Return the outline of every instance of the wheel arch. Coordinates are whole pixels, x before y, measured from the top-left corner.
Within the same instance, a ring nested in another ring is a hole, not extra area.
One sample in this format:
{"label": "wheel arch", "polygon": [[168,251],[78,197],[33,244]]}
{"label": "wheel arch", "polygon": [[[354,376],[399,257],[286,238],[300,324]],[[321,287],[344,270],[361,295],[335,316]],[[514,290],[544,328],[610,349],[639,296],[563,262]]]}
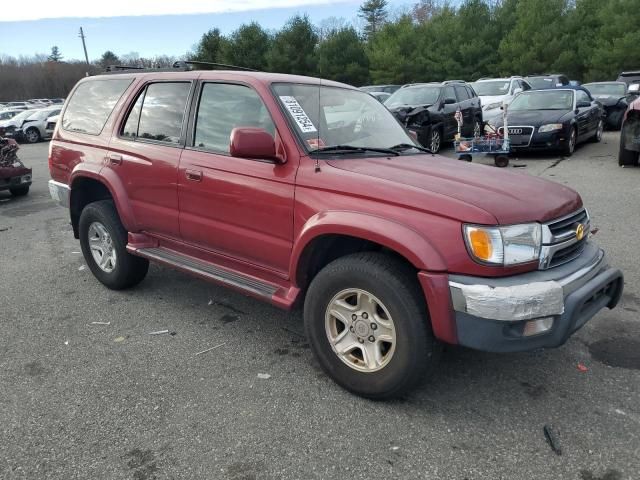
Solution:
{"label": "wheel arch", "polygon": [[294,244],[290,267],[292,283],[304,290],[315,276],[325,265],[342,256],[362,251],[385,251],[400,258],[416,270],[446,271],[446,266],[442,257],[426,238],[410,227],[389,219],[370,214],[342,211],[330,211],[317,214],[308,220]]}
{"label": "wheel arch", "polygon": [[128,204],[123,201],[124,189],[121,185],[115,185],[106,178],[90,171],[75,171],[70,180],[69,185],[71,190],[70,197],[70,210],[71,222],[75,238],[79,236],[78,228],[80,216],[84,207],[90,203],[101,200],[112,199],[122,223],[128,231],[131,231],[135,225],[133,214]]}

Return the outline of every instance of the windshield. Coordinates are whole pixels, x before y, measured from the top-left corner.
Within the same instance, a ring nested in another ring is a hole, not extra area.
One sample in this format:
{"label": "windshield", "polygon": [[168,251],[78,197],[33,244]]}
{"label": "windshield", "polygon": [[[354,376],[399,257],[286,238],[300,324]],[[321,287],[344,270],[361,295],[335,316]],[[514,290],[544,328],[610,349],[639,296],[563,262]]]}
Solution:
{"label": "windshield", "polygon": [[494,96],[507,95],[509,91],[510,81],[481,81],[473,83],[472,85],[478,96]]}
{"label": "windshield", "polygon": [[616,83],[609,83],[605,84],[585,84],[584,87],[588,89],[593,95],[607,95],[619,97],[622,97],[626,95],[626,89],[624,84]]}
{"label": "windshield", "polygon": [[430,105],[436,103],[440,94],[440,87],[434,86],[416,86],[414,87],[407,87],[399,89],[390,97],[385,101],[385,105],[390,108],[406,105],[416,106],[417,105]]}
{"label": "windshield", "polygon": [[555,88],[555,82],[552,77],[527,77],[527,82],[531,85],[533,89],[540,89]]}
{"label": "windshield", "polygon": [[511,103],[508,109],[510,111],[535,110],[571,110],[573,107],[573,91],[530,91],[519,94]]}
{"label": "windshield", "polygon": [[381,103],[365,92],[343,88],[303,84],[280,83],[273,86],[276,95],[295,131],[308,151],[340,145],[367,148],[387,148],[401,144],[415,144],[404,129]]}
{"label": "windshield", "polygon": [[31,120],[43,120],[49,117],[50,116],[55,114],[60,111],[52,110],[40,110],[33,113],[32,114],[28,119]]}
{"label": "windshield", "polygon": [[27,119],[29,117],[34,114],[33,110],[27,110],[15,115],[12,119],[12,121],[18,121],[20,122]]}

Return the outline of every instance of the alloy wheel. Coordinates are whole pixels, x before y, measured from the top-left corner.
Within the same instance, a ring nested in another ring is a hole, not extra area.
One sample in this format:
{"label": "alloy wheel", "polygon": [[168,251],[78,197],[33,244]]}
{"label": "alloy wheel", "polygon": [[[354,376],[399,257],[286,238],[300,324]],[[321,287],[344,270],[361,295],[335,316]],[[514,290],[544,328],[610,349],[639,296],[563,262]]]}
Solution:
{"label": "alloy wheel", "polygon": [[105,226],[99,222],[94,222],[89,226],[88,233],[88,238],[90,250],[93,258],[97,266],[103,271],[110,274],[116,268],[117,256],[116,250],[113,244],[112,238]]}
{"label": "alloy wheel", "polygon": [[350,288],[341,291],[332,298],[326,310],[325,317],[325,331],[332,349],[339,359],[352,369],[362,372],[369,373],[377,371],[385,367],[390,361],[394,354],[396,345],[396,333],[394,323],[388,310],[382,302],[372,294],[364,290],[356,288]]}
{"label": "alloy wheel", "polygon": [[440,148],[440,134],[439,130],[436,129],[432,130],[431,135],[430,150],[434,153],[438,152]]}

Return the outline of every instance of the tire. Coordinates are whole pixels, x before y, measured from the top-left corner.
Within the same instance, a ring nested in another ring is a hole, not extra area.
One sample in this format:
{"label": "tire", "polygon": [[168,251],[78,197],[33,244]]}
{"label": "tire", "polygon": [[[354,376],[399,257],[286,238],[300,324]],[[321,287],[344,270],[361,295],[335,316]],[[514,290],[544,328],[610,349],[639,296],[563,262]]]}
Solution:
{"label": "tire", "polygon": [[600,119],[596,130],[594,134],[591,138],[590,140],[595,143],[599,143],[602,139],[602,137],[604,130],[604,120]]}
{"label": "tire", "polygon": [[[127,239],[127,232],[121,222],[112,200],[102,200],[87,205],[81,212],[79,223],[79,232],[81,248],[86,262],[95,277],[108,288],[118,290],[129,288],[141,282],[146,276],[149,265],[148,260],[130,254],[126,251]],[[102,266],[97,262],[99,257],[103,258],[111,258],[111,261]],[[104,236],[105,231],[109,239]],[[92,252],[91,244],[95,248]],[[90,241],[90,235],[94,240]]]}
{"label": "tire", "polygon": [[628,150],[625,149],[623,140],[621,138],[619,150],[618,161],[618,166],[637,166],[639,163],[640,152]]}
{"label": "tire", "polygon": [[568,157],[574,153],[577,142],[577,132],[575,127],[571,127],[571,131],[562,148],[562,154]]}
{"label": "tire", "polygon": [[473,157],[472,156],[471,154],[462,154],[459,156],[459,160],[468,162],[472,162]]}
{"label": "tire", "polygon": [[41,136],[39,131],[37,128],[31,127],[26,130],[24,135],[25,139],[26,142],[31,144],[39,142],[41,140]]}
{"label": "tire", "polygon": [[28,194],[30,187],[28,184],[27,186],[23,186],[11,188],[9,190],[11,194],[12,195],[16,197],[25,196]]}
{"label": "tire", "polygon": [[[325,372],[337,383],[353,393],[372,399],[388,399],[400,396],[417,386],[437,364],[442,349],[432,333],[426,305],[414,271],[398,259],[381,253],[365,252],[342,257],[327,265],[313,280],[306,295],[304,307],[305,330],[313,352]],[[365,356],[365,348],[382,353],[370,363],[366,361],[376,356]],[[340,309],[344,321],[338,319],[341,315],[330,315],[329,306]],[[376,304],[375,313],[368,316],[365,311]],[[344,327],[339,331],[333,327],[340,324]],[[346,352],[341,355],[336,352],[338,348]],[[393,340],[391,344],[385,343],[384,338]],[[348,302],[348,294],[356,292]],[[355,298],[362,298],[361,302],[356,302]],[[337,346],[335,351],[331,338]]]}
{"label": "tire", "polygon": [[429,139],[429,145],[426,146],[431,150],[432,153],[438,153],[440,150],[442,142],[442,134],[440,128],[432,128],[430,132]]}
{"label": "tire", "polygon": [[508,166],[509,164],[509,157],[505,155],[496,155],[494,159],[494,163],[496,167],[503,168]]}

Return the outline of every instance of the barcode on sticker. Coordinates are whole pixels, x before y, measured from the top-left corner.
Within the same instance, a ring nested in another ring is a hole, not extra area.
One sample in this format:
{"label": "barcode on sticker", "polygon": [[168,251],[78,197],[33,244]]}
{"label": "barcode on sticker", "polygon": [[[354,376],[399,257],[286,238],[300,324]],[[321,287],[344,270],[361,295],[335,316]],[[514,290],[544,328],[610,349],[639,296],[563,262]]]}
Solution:
{"label": "barcode on sticker", "polygon": [[293,96],[280,96],[281,101],[297,124],[301,131],[301,132],[306,133],[316,132],[317,130],[313,123],[304,110]]}

